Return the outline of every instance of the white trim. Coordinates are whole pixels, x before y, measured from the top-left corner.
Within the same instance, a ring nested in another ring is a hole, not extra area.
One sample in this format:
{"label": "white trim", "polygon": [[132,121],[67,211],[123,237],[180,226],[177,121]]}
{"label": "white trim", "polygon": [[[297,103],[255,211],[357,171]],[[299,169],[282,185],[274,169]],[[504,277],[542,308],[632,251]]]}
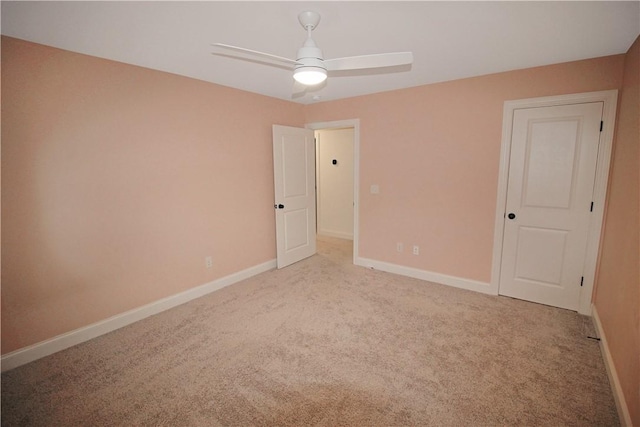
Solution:
{"label": "white trim", "polygon": [[57,336],[52,338],[9,353],[2,356],[1,361],[1,368],[2,372],[9,370],[97,337],[190,301],[261,273],[274,269],[276,265],[276,260],[271,260],[266,262],[232,274],[194,288],[131,310],[92,324]]}
{"label": "white trim", "polygon": [[632,423],[630,414],[613,360],[611,356],[606,338],[596,307],[592,305],[592,319],[596,330],[596,334],[600,339],[600,346],[608,376],[621,423],[622,427],[631,427]]}
{"label": "white trim", "polygon": [[353,167],[354,181],[353,197],[354,197],[353,240],[353,263],[357,265],[359,249],[359,192],[360,170],[360,119],[348,119],[346,120],[323,122],[317,122],[306,124],[305,127],[309,129],[316,130],[343,128],[354,128],[354,163]]}
{"label": "white trim", "polygon": [[324,236],[331,237],[348,240],[353,240],[353,235],[351,234],[337,231],[333,231],[324,229],[320,230],[316,233],[320,236]]}
{"label": "white trim", "polygon": [[591,315],[591,303],[604,213],[605,201],[610,164],[617,103],[617,90],[602,91],[508,101],[504,102],[502,139],[496,210],[495,217],[493,254],[492,259],[491,289],[497,294],[499,290],[500,272],[502,257],[502,248],[504,233],[504,218],[509,167],[513,114],[516,109],[541,107],[596,102],[603,102],[603,129],[601,133],[597,164],[593,199],[594,203],[594,208],[590,225],[585,261],[584,276],[584,283],[581,291],[578,312],[587,315]]}
{"label": "white trim", "polygon": [[399,265],[365,258],[358,258],[355,263],[357,265],[378,270],[418,279],[472,291],[488,294],[494,294],[489,283],[477,281],[470,279],[462,278],[424,270]]}

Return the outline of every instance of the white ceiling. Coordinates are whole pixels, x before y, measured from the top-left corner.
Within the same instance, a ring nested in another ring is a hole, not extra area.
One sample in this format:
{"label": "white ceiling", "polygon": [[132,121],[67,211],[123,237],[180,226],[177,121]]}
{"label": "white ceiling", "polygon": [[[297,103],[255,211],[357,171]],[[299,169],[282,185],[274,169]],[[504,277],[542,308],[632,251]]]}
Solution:
{"label": "white ceiling", "polygon": [[502,2],[414,1],[340,2],[336,1],[270,2],[166,1],[116,2],[75,1],[15,2],[1,1],[2,34],[42,44],[177,74],[292,101],[293,80],[291,71],[213,54],[212,42],[226,43],[292,58],[305,39],[305,34],[296,17],[301,11],[310,10],[321,13],[321,22],[312,35],[327,58],[397,51],[413,51],[414,63],[410,69],[392,73],[330,77],[325,86],[293,100],[304,103],[314,102],[314,94],[324,101],[510,70],[622,53],[626,52],[640,32],[640,1]]}

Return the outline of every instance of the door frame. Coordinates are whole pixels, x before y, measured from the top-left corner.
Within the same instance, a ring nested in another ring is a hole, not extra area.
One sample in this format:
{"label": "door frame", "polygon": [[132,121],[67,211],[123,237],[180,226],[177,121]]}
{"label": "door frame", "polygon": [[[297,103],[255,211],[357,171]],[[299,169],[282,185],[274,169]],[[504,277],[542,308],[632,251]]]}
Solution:
{"label": "door frame", "polygon": [[314,130],[322,130],[342,128],[354,128],[354,134],[353,147],[354,153],[353,176],[353,195],[354,199],[353,220],[353,264],[357,264],[358,257],[359,237],[359,193],[360,137],[360,119],[347,119],[345,120],[322,122],[315,122],[306,124],[305,127]]}
{"label": "door frame", "polygon": [[492,293],[498,294],[499,290],[505,220],[507,188],[510,158],[513,117],[515,110],[520,109],[597,102],[603,102],[603,123],[598,151],[593,199],[594,205],[589,229],[584,271],[584,280],[580,295],[578,313],[591,316],[591,302],[595,279],[604,214],[615,124],[618,90],[612,90],[602,91],[506,101],[503,108],[503,123],[499,175],[497,191],[497,202],[495,220],[491,280]]}

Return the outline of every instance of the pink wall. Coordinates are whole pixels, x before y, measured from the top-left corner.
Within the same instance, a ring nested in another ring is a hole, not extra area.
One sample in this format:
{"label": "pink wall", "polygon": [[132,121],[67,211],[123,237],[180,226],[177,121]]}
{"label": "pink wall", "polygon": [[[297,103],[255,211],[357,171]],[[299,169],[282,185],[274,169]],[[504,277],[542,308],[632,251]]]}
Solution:
{"label": "pink wall", "polygon": [[[303,106],[161,72],[140,68],[3,37],[2,42],[2,317],[2,354],[33,344],[275,258],[271,124],[303,126]],[[204,260],[210,254],[215,267],[206,270]]]}
{"label": "pink wall", "polygon": [[[526,98],[613,89],[620,88],[624,54],[601,58],[508,72],[311,105],[306,110],[306,123],[360,118],[360,256],[428,271],[485,282],[490,281],[503,108],[503,101]],[[420,256],[415,256],[406,250],[401,254],[396,253],[396,242],[420,246]],[[371,184],[380,185],[380,195],[371,195],[369,190]]]}
{"label": "pink wall", "polygon": [[633,425],[640,426],[640,222],[640,38],[638,38],[629,51],[625,60],[624,78],[620,95],[617,132],[608,191],[608,202],[601,249],[601,258],[594,301],[625,396]]}
{"label": "pink wall", "polygon": [[[503,107],[504,100],[621,88],[626,56],[622,55],[516,71],[307,106],[303,106],[172,75],[2,37],[2,226],[2,350],[4,354],[275,258],[271,124],[300,126],[305,123],[359,118],[361,123],[360,170],[360,256],[439,273],[489,282]],[[625,241],[622,231],[615,231],[617,205],[612,194],[605,239],[612,239],[604,249],[596,303],[609,337],[635,314],[618,314],[617,291],[626,292],[622,298],[639,298],[628,288],[610,284],[605,275],[616,275],[616,242]],[[631,139],[618,142],[611,191],[632,192],[636,187],[616,184],[634,164],[618,166],[618,159],[633,151],[633,124],[623,124],[623,114],[637,117],[637,99],[629,96],[637,46],[628,60],[621,106],[621,134],[629,133]],[[624,334],[616,342],[616,364],[639,357],[637,348],[627,347]],[[395,253],[397,241],[421,245],[421,256]],[[206,255],[214,256],[214,268],[208,271],[203,263]],[[380,195],[368,194],[370,184],[380,184]]]}

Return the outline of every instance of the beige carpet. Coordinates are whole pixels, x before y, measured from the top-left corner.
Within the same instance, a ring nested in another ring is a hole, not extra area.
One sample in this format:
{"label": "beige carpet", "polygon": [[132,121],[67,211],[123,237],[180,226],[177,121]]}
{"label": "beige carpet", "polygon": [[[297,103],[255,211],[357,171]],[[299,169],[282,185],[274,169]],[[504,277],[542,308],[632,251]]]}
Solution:
{"label": "beige carpet", "polygon": [[572,312],[502,297],[489,296],[352,266],[350,241],[322,238],[318,254],[285,269],[268,272],[91,341],[2,374],[2,425],[83,426],[181,425],[278,426],[403,426],[516,426],[611,426],[620,425],[597,341],[585,337],[594,334],[590,319]]}

